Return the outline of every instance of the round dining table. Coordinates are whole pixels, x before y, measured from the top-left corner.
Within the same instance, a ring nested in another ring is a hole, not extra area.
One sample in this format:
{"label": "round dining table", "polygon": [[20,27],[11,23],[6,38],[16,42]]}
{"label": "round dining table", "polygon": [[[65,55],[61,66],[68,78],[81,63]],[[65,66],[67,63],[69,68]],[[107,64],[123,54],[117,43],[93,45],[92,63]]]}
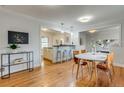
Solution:
{"label": "round dining table", "polygon": [[[94,64],[95,69],[95,73],[96,81],[97,83],[97,68],[96,67],[98,63],[101,63],[106,61],[107,57],[108,54],[106,53],[99,53],[95,52],[97,53],[93,52],[86,52],[88,53],[84,53],[75,55],[75,57],[79,59],[77,70],[76,78],[78,78],[78,74],[80,65],[80,59],[84,60],[88,60],[88,62],[92,62],[92,64]],[[91,73],[91,77],[90,78],[92,77],[93,71],[92,69]],[[92,66],[92,68],[93,68],[93,67]]]}

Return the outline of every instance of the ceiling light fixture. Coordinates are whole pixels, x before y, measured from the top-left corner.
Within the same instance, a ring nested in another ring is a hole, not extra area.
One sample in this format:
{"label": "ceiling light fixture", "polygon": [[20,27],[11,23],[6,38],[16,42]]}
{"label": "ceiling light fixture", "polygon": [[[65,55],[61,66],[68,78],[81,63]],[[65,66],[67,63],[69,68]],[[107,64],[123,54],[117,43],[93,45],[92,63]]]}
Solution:
{"label": "ceiling light fixture", "polygon": [[78,18],[78,21],[81,22],[89,22],[92,18],[92,16],[86,16]]}
{"label": "ceiling light fixture", "polygon": [[47,31],[49,29],[45,28],[40,29],[43,31]]}
{"label": "ceiling light fixture", "polygon": [[60,23],[61,25],[61,33],[64,33],[64,30],[63,32],[64,28],[64,23]]}
{"label": "ceiling light fixture", "polygon": [[89,30],[90,33],[95,33],[97,31],[95,30]]}

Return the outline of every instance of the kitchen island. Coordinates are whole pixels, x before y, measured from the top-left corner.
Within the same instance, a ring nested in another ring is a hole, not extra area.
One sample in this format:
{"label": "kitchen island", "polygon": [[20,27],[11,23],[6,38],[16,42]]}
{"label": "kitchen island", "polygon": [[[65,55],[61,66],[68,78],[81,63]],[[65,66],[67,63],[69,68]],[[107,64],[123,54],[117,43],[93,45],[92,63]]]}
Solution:
{"label": "kitchen island", "polygon": [[52,62],[53,63],[61,62],[70,60],[72,57],[72,52],[75,48],[75,45],[55,45],[52,47],[45,47],[43,50],[43,58],[48,60]]}

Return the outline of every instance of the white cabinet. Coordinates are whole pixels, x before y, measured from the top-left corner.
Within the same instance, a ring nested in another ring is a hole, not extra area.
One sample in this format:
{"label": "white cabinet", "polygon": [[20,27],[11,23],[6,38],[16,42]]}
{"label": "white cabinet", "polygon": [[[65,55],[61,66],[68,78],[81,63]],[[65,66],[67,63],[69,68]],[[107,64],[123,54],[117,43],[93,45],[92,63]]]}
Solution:
{"label": "white cabinet", "polygon": [[44,48],[43,51],[43,58],[47,59],[52,61],[53,59],[53,48],[47,47],[49,48]]}

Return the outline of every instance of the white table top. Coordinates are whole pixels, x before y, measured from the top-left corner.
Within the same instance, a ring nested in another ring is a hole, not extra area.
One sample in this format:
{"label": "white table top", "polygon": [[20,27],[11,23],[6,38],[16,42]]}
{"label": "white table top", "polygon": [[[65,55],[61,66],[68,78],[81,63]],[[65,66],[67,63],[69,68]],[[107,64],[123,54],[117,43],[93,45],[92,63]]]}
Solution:
{"label": "white table top", "polygon": [[89,60],[96,61],[105,61],[107,57],[107,54],[105,53],[92,53],[88,52],[90,53],[86,53],[75,55],[76,58]]}

